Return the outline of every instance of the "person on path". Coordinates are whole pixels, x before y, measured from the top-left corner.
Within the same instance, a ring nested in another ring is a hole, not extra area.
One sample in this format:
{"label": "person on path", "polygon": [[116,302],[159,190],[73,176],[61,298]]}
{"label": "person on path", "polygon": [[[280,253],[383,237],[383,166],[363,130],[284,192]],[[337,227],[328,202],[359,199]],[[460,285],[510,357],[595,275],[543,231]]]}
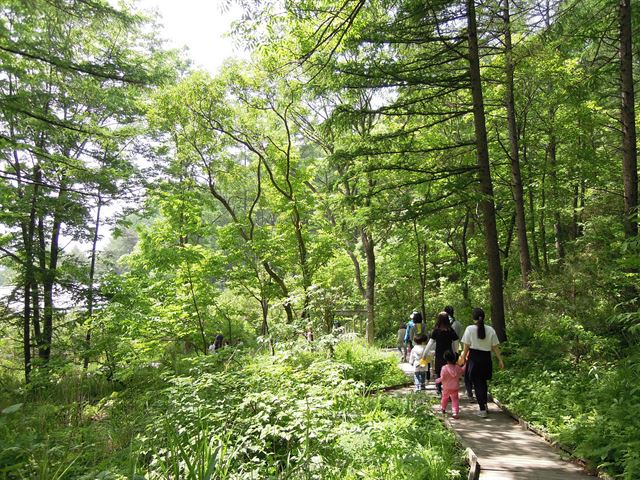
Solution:
{"label": "person on path", "polygon": [[218,334],[215,338],[214,343],[210,345],[208,349],[210,353],[214,353],[221,349],[223,346],[223,342],[224,338],[222,334]]}
{"label": "person on path", "polygon": [[[451,327],[455,332],[459,339],[462,337],[464,330],[462,323],[455,319],[454,314],[454,310],[453,306],[449,305],[444,308],[444,311],[448,314]],[[460,340],[455,340],[453,347],[453,353],[458,354],[460,346]]]}
{"label": "person on path", "polygon": [[309,324],[307,327],[307,328],[304,335],[307,341],[309,342],[313,342],[314,340],[314,336],[312,328],[313,327]]}
{"label": "person on path", "polygon": [[397,334],[397,348],[400,354],[400,362],[407,362],[407,349],[405,341],[405,337],[407,328],[405,323],[400,322]]}
{"label": "person on path", "polygon": [[[449,315],[443,311],[438,314],[435,327],[431,334],[431,338],[427,347],[429,350],[435,343],[435,378],[439,379],[442,367],[446,364],[444,357],[444,352],[452,350],[454,341],[458,340],[458,336],[451,327],[449,321]],[[442,394],[442,387],[440,383],[436,383],[437,392],[439,396]]]}
{"label": "person on path", "polygon": [[[456,320],[454,316],[454,310],[453,306],[449,305],[445,307],[444,311],[448,313],[451,326],[458,336],[460,338],[462,338],[464,332],[464,328],[460,321]],[[466,394],[468,399],[473,400],[473,389],[471,380],[467,373],[465,373],[464,379]],[[453,347],[453,354],[454,352],[458,357],[460,353],[460,341],[455,341]],[[465,372],[467,372],[466,368]]]}
{"label": "person on path", "polygon": [[491,326],[485,325],[485,312],[480,308],[473,308],[472,315],[475,324],[467,327],[461,340],[464,345],[464,349],[459,361],[460,365],[466,361],[466,370],[473,385],[479,408],[478,415],[484,418],[487,414],[488,381],[492,378],[493,369],[491,351],[496,355],[500,368],[504,368],[504,363],[501,354],[497,334]]}
{"label": "person on path", "polygon": [[428,337],[424,335],[417,335],[414,339],[415,345],[410,354],[410,363],[414,368],[414,380],[416,392],[423,390],[426,390],[426,384],[430,360],[428,357],[427,345]]}
{"label": "person on path", "polygon": [[440,377],[436,380],[436,384],[441,384],[443,389],[441,404],[442,412],[444,415],[450,398],[452,402],[453,419],[459,419],[459,380],[464,374],[465,367],[461,367],[456,364],[457,359],[457,355],[451,351],[445,351],[444,358],[447,363],[442,369]]}
{"label": "person on path", "polygon": [[422,315],[419,311],[414,310],[410,316],[410,320],[407,324],[407,327],[404,341],[407,346],[407,350],[410,352],[413,346],[415,336],[426,334],[425,328],[422,320]]}

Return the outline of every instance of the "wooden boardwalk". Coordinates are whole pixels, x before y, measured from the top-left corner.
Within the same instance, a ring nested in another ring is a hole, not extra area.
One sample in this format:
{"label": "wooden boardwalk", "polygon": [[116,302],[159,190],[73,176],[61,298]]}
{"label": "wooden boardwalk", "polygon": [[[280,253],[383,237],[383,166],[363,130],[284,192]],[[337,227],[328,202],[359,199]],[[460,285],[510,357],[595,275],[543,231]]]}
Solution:
{"label": "wooden boardwalk", "polygon": [[[487,418],[480,418],[475,414],[478,410],[478,405],[467,400],[462,386],[460,402],[460,418],[456,420],[451,417],[451,404],[449,404],[445,421],[459,436],[464,446],[472,449],[477,456],[481,470],[479,479],[484,480],[571,480],[595,478],[585,472],[581,467],[562,458],[560,451],[552,446],[539,436],[523,428],[514,419],[504,412],[494,403],[489,403],[489,413]],[[399,367],[408,375],[413,376],[413,366],[402,362]],[[426,394],[436,396],[434,383],[430,382]],[[440,404],[434,406],[435,414],[440,415]],[[414,387],[403,389],[408,394],[412,392]],[[415,395],[424,394],[416,391]]]}

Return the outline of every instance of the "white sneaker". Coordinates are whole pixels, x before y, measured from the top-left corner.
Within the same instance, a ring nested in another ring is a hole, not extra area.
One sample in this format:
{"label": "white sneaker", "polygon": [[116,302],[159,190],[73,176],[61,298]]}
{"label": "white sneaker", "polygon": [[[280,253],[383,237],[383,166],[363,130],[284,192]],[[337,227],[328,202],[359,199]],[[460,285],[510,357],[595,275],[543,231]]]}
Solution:
{"label": "white sneaker", "polygon": [[487,418],[487,411],[485,410],[480,410],[476,413],[479,417],[483,418]]}

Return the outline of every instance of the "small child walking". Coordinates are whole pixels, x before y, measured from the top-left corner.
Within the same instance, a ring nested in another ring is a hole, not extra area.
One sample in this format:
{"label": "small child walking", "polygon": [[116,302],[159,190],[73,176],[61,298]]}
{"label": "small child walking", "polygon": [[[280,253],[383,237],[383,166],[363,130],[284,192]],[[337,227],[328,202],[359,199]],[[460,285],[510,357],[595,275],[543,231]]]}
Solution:
{"label": "small child walking", "polygon": [[414,339],[415,345],[411,351],[409,363],[414,366],[414,382],[416,391],[426,390],[426,382],[428,378],[429,364],[430,359],[425,351],[428,338],[424,335],[417,335]]}
{"label": "small child walking", "polygon": [[444,352],[444,358],[447,363],[446,365],[442,367],[440,377],[435,381],[442,385],[443,391],[441,401],[442,414],[445,414],[450,397],[452,402],[453,418],[455,419],[459,418],[459,380],[464,374],[464,367],[461,367],[456,364],[457,357],[451,350]]}

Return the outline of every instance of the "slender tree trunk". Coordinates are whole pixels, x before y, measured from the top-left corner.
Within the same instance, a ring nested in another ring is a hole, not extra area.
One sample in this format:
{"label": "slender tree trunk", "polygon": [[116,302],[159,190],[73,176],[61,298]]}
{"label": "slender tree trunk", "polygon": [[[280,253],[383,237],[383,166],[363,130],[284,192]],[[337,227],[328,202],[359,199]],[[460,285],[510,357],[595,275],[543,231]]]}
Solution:
{"label": "slender tree trunk", "polygon": [[[23,339],[24,363],[25,383],[29,383],[32,364],[32,349],[31,328],[33,321],[33,314],[32,307],[34,288],[36,281],[34,262],[34,250],[36,219],[37,215],[36,208],[38,193],[38,186],[37,184],[31,189],[30,210],[28,223],[22,222],[23,241],[25,252],[24,290]],[[35,333],[36,339],[39,332],[39,324]]]}
{"label": "slender tree trunk", "polygon": [[[539,271],[541,266],[540,261],[540,255],[536,231],[535,210],[534,195],[531,183],[529,182],[527,186],[528,199],[530,231],[531,232],[530,237],[532,241],[533,258],[534,260],[535,268]],[[527,147],[525,143],[523,150],[523,161],[528,168],[528,175],[530,179],[532,178],[530,165],[527,158]]]}
{"label": "slender tree trunk", "polygon": [[[42,284],[44,281],[44,277],[46,274],[47,269],[46,248],[44,218],[44,214],[39,214],[38,219],[37,233],[38,235],[38,259],[41,282]],[[40,315],[38,315],[38,323],[33,325],[35,329],[37,327],[36,341],[38,349],[38,354],[39,358],[44,360],[45,348],[44,349],[45,341],[41,328]],[[44,292],[43,294],[43,304],[44,302]],[[40,309],[38,307],[38,314]]]}
{"label": "slender tree trunk", "polygon": [[509,269],[508,259],[511,245],[513,240],[513,235],[516,223],[517,214],[514,212],[512,215],[511,219],[507,233],[507,237],[504,252],[504,259],[503,266],[504,264],[503,273],[504,283],[506,284],[508,279]]}
{"label": "slender tree trunk", "polygon": [[[529,274],[531,270],[531,264],[526,229],[525,207],[519,155],[519,137],[517,127],[514,94],[514,65],[512,53],[511,25],[510,21],[509,0],[505,0],[503,13],[504,17],[505,39],[506,94],[505,99],[507,110],[508,129],[509,133],[512,186],[513,197],[515,204],[515,212],[520,264],[523,288],[530,289]],[[505,282],[507,276],[505,273]]]}
{"label": "slender tree trunk", "polygon": [[269,331],[268,322],[268,315],[269,307],[268,298],[263,297],[260,302],[261,306],[262,317],[261,330],[261,335],[264,336],[268,335]]}
{"label": "slender tree trunk", "polygon": [[366,290],[366,307],[367,311],[366,334],[366,339],[369,344],[373,344],[375,337],[375,289],[376,267],[374,245],[373,236],[363,228],[361,234],[367,265]]}
{"label": "slender tree trunk", "polygon": [[577,233],[579,237],[584,234],[584,230],[583,217],[585,205],[586,181],[583,179],[580,186],[579,204],[578,227],[578,231]]}
{"label": "slender tree trunk", "polygon": [[293,212],[292,220],[298,247],[299,259],[302,273],[303,295],[303,306],[301,314],[301,318],[304,320],[308,317],[309,295],[309,288],[311,285],[311,276],[309,268],[306,244],[303,235],[303,225],[295,199],[293,201]]}
{"label": "slender tree trunk", "polygon": [[467,0],[467,11],[469,54],[469,66],[473,107],[477,154],[480,193],[482,194],[481,206],[484,226],[492,311],[492,324],[501,342],[506,340],[506,330],[504,309],[503,288],[493,192],[493,186],[491,177],[485,117],[483,96],[480,72],[479,53],[475,7],[475,0]]}
{"label": "slender tree trunk", "polygon": [[546,178],[548,150],[546,150],[541,182],[541,198],[540,221],[540,232],[542,256],[543,260],[543,265],[545,273],[549,273],[549,263],[546,228],[546,209],[547,205],[546,194]]}
{"label": "slender tree trunk", "polygon": [[85,338],[85,352],[83,366],[85,370],[88,368],[89,362],[89,352],[91,345],[91,333],[92,329],[91,325],[94,305],[94,284],[95,270],[97,255],[97,244],[99,237],[100,220],[102,204],[102,198],[98,192],[98,199],[91,253],[88,290],[87,297],[87,321],[88,325]]}
{"label": "slender tree trunk", "polygon": [[287,287],[284,281],[275,271],[267,261],[262,261],[262,264],[265,270],[274,281],[280,288],[285,298],[283,305],[287,318],[287,324],[292,324],[294,320],[293,310],[290,303],[289,298],[289,292]]}
{"label": "slender tree trunk", "polygon": [[358,259],[356,255],[352,251],[347,248],[347,253],[351,259],[354,266],[356,282],[359,291],[361,295],[363,300],[366,300],[366,290],[363,284],[362,280],[362,276],[360,264]]}
{"label": "slender tree trunk", "polygon": [[426,318],[426,307],[425,302],[427,271],[427,261],[426,257],[427,251],[426,245],[421,242],[420,239],[417,228],[417,222],[415,218],[413,221],[414,231],[416,242],[419,279],[419,294],[422,316],[423,314],[423,319]]}
{"label": "slender tree trunk", "polygon": [[28,280],[25,279],[24,290],[24,301],[23,324],[23,343],[24,365],[25,383],[30,383],[31,361],[31,342],[30,333],[31,327],[30,323],[31,315],[31,291],[30,293],[31,286]]}
{"label": "slender tree trunk", "polygon": [[49,264],[44,276],[43,286],[44,304],[43,329],[43,343],[39,354],[45,363],[49,361],[51,352],[54,310],[54,298],[53,291],[57,274],[57,268],[59,253],[59,240],[62,222],[62,212],[66,196],[64,182],[60,188],[56,204],[53,221],[50,244]]}
{"label": "slender tree trunk", "polygon": [[562,226],[560,210],[561,196],[559,193],[559,184],[557,176],[557,145],[555,135],[551,134],[549,147],[550,174],[553,192],[553,205],[554,229],[556,253],[559,263],[563,262],[565,256],[564,241],[564,234]]}
{"label": "slender tree trunk", "polygon": [[580,184],[576,183],[574,186],[573,196],[572,211],[572,219],[570,233],[570,239],[575,241],[578,237],[578,221],[579,211]]}
{"label": "slender tree trunk", "polygon": [[619,17],[620,64],[621,121],[622,127],[623,176],[624,190],[624,224],[625,236],[629,238],[638,236],[638,181],[637,144],[635,118],[635,103],[633,74],[632,41],[631,0],[619,0],[618,19]]}
{"label": "slender tree trunk", "polygon": [[462,256],[461,256],[463,267],[463,274],[464,276],[462,284],[462,292],[463,298],[467,304],[469,301],[469,284],[467,275],[468,273],[468,254],[467,237],[469,228],[469,224],[470,216],[469,210],[467,210],[465,215],[462,234],[461,239],[461,250]]}

